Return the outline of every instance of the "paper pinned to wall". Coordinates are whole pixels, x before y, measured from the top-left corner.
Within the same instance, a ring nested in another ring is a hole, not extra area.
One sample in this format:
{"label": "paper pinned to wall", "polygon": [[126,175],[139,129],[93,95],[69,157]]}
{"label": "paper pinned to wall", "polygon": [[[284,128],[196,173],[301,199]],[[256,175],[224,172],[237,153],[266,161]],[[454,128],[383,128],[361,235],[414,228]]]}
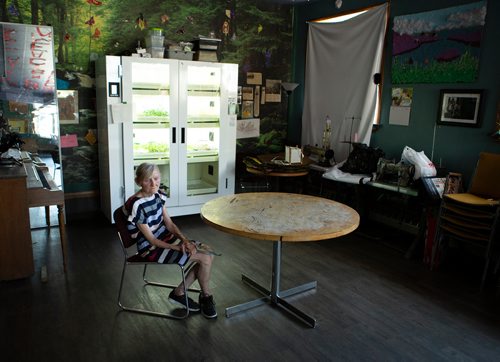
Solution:
{"label": "paper pinned to wall", "polygon": [[260,133],[260,118],[254,118],[252,119],[243,119],[237,120],[237,130],[236,128],[237,133],[236,137],[237,139],[246,138],[259,137]]}
{"label": "paper pinned to wall", "polygon": [[392,100],[389,117],[389,124],[394,125],[399,125],[408,126],[410,118],[411,107],[413,95],[413,88],[392,88]]}
{"label": "paper pinned to wall", "polygon": [[77,135],[75,134],[68,134],[60,137],[62,138],[60,139],[61,143],[61,148],[69,148],[76,147],[78,146],[78,142]]}

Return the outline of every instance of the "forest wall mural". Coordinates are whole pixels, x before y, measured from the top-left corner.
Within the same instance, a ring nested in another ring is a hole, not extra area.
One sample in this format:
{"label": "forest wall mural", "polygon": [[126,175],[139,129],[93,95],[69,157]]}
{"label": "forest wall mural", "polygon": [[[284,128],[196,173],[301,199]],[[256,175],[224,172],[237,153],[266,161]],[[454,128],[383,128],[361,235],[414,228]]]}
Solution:
{"label": "forest wall mural", "polygon": [[[167,40],[174,43],[193,40],[197,37],[212,34],[221,41],[219,59],[222,63],[239,63],[239,86],[248,88],[248,73],[261,74],[263,89],[268,78],[274,81],[289,81],[291,68],[292,24],[292,8],[272,1],[238,0],[166,0],[162,1],[144,0],[0,0],[1,22],[51,25],[54,30],[54,39],[57,85],[58,90],[75,90],[78,96],[78,113],[77,122],[68,122],[60,125],[60,135],[77,135],[76,146],[62,148],[65,192],[72,193],[98,190],[98,157],[96,128],[94,62],[101,55],[131,55],[139,45],[145,47],[144,39],[151,28],[162,28]],[[275,152],[282,149],[286,138],[286,97],[260,104],[260,136],[240,139],[237,144],[237,152],[256,153]]]}

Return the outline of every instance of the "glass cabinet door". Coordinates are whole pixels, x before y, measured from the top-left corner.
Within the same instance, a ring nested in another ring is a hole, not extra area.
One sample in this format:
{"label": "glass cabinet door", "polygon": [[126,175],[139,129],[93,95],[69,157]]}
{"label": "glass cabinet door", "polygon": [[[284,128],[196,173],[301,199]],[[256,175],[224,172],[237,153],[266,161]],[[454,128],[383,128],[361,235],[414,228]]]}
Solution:
{"label": "glass cabinet door", "polygon": [[[169,62],[147,59],[142,60],[132,60],[128,66],[124,66],[124,89],[126,86],[131,93],[127,95],[132,105],[132,121],[131,140],[125,138],[124,142],[132,143],[132,159],[129,165],[124,165],[135,174],[135,168],[143,162],[149,162],[158,165],[162,176],[162,188],[171,198],[171,189],[176,187],[177,181],[172,179],[172,160],[177,159],[177,150],[171,145],[175,140],[176,118],[176,109],[177,99],[176,95],[177,79]],[[130,76],[130,85],[125,81],[126,75]],[[138,186],[134,184],[134,192],[138,190]]]}
{"label": "glass cabinet door", "polygon": [[221,97],[221,67],[183,63],[186,82],[180,86],[187,87],[183,90],[186,98],[186,113],[185,117],[186,127],[186,149],[187,171],[184,175],[187,187],[186,194],[190,196],[212,194],[217,193],[219,189],[219,164]]}

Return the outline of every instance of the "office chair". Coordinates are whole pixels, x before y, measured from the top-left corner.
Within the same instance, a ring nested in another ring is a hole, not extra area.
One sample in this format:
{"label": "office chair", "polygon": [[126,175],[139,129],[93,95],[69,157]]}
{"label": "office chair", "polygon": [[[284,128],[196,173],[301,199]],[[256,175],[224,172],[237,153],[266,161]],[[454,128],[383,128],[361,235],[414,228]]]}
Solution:
{"label": "office chair", "polygon": [[148,281],[146,276],[147,270],[147,266],[151,264],[163,266],[171,268],[174,267],[179,267],[181,271],[181,275],[184,287],[184,294],[186,298],[186,304],[187,306],[188,291],[196,292],[200,293],[199,289],[186,288],[185,281],[185,276],[195,264],[195,261],[185,266],[181,266],[177,264],[161,264],[154,262],[150,262],[141,257],[138,253],[129,256],[127,252],[128,248],[136,245],[135,241],[131,238],[127,228],[127,218],[121,206],[113,212],[113,214],[118,234],[124,254],[124,260],[118,296],[118,305],[122,310],[127,311],[174,319],[183,319],[189,316],[189,309],[185,308],[185,313],[177,315],[170,313],[165,313],[144,309],[125,306],[121,301],[122,292],[126,269],[128,265],[144,265],[143,274],[143,279],[146,285],[162,287],[173,289],[177,287],[177,285],[167,284],[150,281]]}
{"label": "office chair", "polygon": [[480,289],[483,290],[492,260],[498,259],[494,272],[498,271],[499,264],[497,247],[498,241],[498,235],[497,231],[500,209],[500,154],[482,152],[479,157],[474,175],[468,192],[443,195],[436,230],[435,242],[432,253],[431,269],[436,268],[450,240],[465,243],[482,251],[484,259],[484,264],[481,281]]}

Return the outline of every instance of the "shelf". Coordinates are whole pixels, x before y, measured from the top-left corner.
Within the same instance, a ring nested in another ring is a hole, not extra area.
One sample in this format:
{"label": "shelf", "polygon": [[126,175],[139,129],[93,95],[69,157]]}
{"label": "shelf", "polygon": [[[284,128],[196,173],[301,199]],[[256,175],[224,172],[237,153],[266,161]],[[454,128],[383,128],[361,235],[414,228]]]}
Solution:
{"label": "shelf", "polygon": [[188,150],[187,155],[187,162],[190,163],[211,162],[217,162],[219,157],[218,150]]}
{"label": "shelf", "polygon": [[206,115],[190,116],[188,114],[187,121],[188,125],[191,127],[219,127],[219,123],[220,119],[219,116]]}
{"label": "shelf", "polygon": [[139,152],[135,150],[134,151],[134,159],[154,159],[165,158],[169,158],[169,154],[167,150],[167,152],[149,152],[151,151]]}
{"label": "shelf", "polygon": [[170,88],[168,84],[152,83],[133,83],[132,85],[132,89],[134,93],[146,94],[150,94],[150,91],[165,91],[169,92]]}
{"label": "shelf", "polygon": [[168,128],[170,125],[170,120],[168,116],[164,117],[144,116],[137,116],[134,121],[134,127],[139,128]]}
{"label": "shelf", "polygon": [[220,96],[220,86],[218,85],[214,85],[213,87],[207,86],[201,86],[197,89],[193,87],[187,89],[188,96],[209,96],[211,97],[216,96]]}
{"label": "shelf", "polygon": [[134,160],[133,162],[134,166],[137,166],[144,162],[147,162],[152,163],[158,165],[165,165],[170,164],[170,160],[168,156],[161,157],[161,156],[156,157],[155,158],[153,153],[149,153],[149,154],[143,156],[143,157],[135,155],[134,156]]}
{"label": "shelf", "polygon": [[188,155],[187,163],[190,164],[194,163],[213,162],[217,162],[219,158],[218,157],[217,155],[213,156],[203,156],[189,157]]}
{"label": "shelf", "polygon": [[201,180],[188,180],[187,191],[188,196],[215,193],[217,192],[217,189],[216,185],[213,185],[205,181]]}

